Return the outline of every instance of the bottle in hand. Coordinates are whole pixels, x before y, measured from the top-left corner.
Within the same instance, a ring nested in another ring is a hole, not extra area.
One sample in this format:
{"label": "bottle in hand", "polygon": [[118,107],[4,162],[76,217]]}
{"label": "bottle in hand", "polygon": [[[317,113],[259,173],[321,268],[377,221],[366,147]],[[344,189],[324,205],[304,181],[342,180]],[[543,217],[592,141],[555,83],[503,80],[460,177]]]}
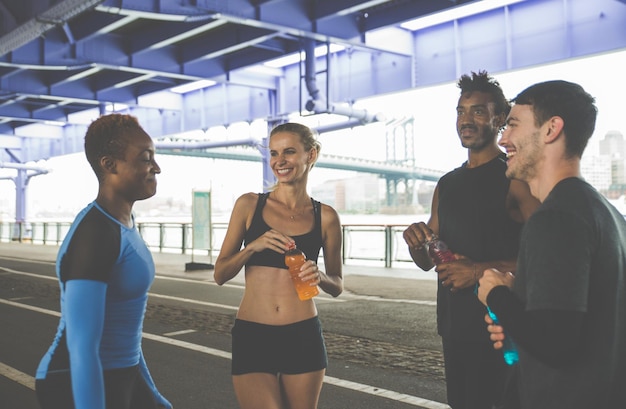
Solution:
{"label": "bottle in hand", "polygon": [[311,286],[309,281],[303,281],[299,276],[300,268],[306,260],[304,253],[294,245],[294,246],[285,253],[285,264],[287,265],[290,274],[295,286],[299,299],[303,301],[308,300],[319,294],[319,290],[317,286]]}
{"label": "bottle in hand", "polygon": [[448,247],[445,243],[436,236],[434,235],[430,240],[426,242],[428,253],[432,260],[437,264],[455,261],[456,259],[452,251]]}
{"label": "bottle in hand", "polygon": [[[513,340],[510,335],[505,333],[505,337],[503,341],[502,340],[503,345],[502,350],[503,356],[505,363],[510,366],[515,365],[519,360],[519,358],[517,346]],[[490,317],[496,325],[501,325],[495,313],[487,305],[486,309]],[[479,284],[477,283],[474,290],[474,294],[478,294],[478,290]]]}
{"label": "bottle in hand", "polygon": [[[503,341],[503,348],[502,346],[503,357],[507,365],[513,365],[518,362],[519,358],[517,347],[512,338],[507,334],[505,334],[505,338]],[[489,307],[487,307],[488,314],[496,325],[500,325],[497,316],[493,313]]]}

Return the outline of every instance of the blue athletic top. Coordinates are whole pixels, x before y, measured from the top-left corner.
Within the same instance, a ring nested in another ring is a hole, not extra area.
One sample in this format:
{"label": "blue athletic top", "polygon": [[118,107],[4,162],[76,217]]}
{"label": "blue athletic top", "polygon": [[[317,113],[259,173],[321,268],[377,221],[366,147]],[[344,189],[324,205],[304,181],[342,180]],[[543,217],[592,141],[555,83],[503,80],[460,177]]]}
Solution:
{"label": "blue athletic top", "polygon": [[[291,237],[295,240],[297,248],[303,251],[307,259],[317,262],[322,243],[321,220],[321,206],[320,202],[311,199],[313,205],[315,222],[312,230],[305,234]],[[244,246],[251,242],[272,228],[263,219],[262,212],[268,197],[270,193],[260,193],[254,215],[250,226],[244,236]],[[284,254],[268,249],[252,254],[245,266],[251,266],[256,265],[274,267],[285,269],[289,268],[284,264]]]}
{"label": "blue athletic top", "polygon": [[135,226],[129,228],[112,217],[94,201],[78,214],[60,248],[57,259],[56,270],[60,285],[61,316],[56,335],[51,346],[40,362],[36,375],[36,379],[45,379],[48,374],[56,372],[71,372],[73,392],[76,408],[104,408],[104,387],[102,371],[139,365],[142,374],[153,391],[157,400],[166,402],[156,389],[145,364],[141,348],[143,319],[147,303],[147,293],[155,275],[155,268],[151,254]]}

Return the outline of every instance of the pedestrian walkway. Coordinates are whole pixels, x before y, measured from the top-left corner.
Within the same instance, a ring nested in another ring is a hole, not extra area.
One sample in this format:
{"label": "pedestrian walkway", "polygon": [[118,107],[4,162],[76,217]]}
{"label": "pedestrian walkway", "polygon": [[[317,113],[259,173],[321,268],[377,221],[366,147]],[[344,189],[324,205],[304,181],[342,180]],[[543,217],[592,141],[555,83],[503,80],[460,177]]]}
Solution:
{"label": "pedestrian walkway", "polygon": [[[344,284],[345,292],[350,293],[390,299],[399,299],[432,301],[436,299],[436,274],[432,271],[424,272],[417,268],[391,268],[355,265],[343,265]],[[208,256],[200,256],[194,255],[193,260],[191,255],[187,254],[164,253],[154,252],[153,256],[156,266],[157,274],[170,276],[213,281],[213,269],[185,271],[187,263],[211,264]],[[53,262],[56,258],[59,246],[12,242],[8,243],[2,242],[0,246],[0,256],[46,261]],[[230,282],[243,285],[244,275],[240,274]],[[323,264],[319,267],[323,270]]]}

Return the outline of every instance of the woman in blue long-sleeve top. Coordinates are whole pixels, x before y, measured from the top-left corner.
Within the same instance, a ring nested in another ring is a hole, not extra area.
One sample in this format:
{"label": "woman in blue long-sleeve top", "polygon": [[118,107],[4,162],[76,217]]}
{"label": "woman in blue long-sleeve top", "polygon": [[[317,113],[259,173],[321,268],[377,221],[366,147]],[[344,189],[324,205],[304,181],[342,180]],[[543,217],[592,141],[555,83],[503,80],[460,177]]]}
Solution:
{"label": "woman in blue long-sleeve top", "polygon": [[138,409],[171,408],[171,404],[159,393],[149,373],[141,348],[142,326],[147,303],[148,290],[154,278],[155,268],[151,254],[136,227],[132,213],[133,202],[151,197],[156,193],[156,175],[161,171],[154,158],[155,148],[151,138],[142,128],[135,117],[129,115],[113,114],[100,117],[89,126],[85,138],[85,154],[97,177],[99,185],[97,198],[77,215],[58,253],[56,268],[60,285],[61,303],[61,318],[54,341],[40,362],[36,376],[36,391],[42,409]]}

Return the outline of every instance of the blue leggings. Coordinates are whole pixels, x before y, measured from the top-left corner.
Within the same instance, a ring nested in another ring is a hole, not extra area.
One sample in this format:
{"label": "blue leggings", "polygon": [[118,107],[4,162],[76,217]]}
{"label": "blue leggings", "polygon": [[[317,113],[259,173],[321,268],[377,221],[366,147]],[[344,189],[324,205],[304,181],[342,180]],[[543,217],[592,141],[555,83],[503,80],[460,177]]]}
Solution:
{"label": "blue leggings", "polygon": [[[141,375],[138,366],[109,370],[104,371],[106,409],[156,409],[157,405],[152,392]],[[74,409],[74,404],[69,370],[64,372],[49,373],[45,379],[36,379],[36,392],[41,409]]]}

